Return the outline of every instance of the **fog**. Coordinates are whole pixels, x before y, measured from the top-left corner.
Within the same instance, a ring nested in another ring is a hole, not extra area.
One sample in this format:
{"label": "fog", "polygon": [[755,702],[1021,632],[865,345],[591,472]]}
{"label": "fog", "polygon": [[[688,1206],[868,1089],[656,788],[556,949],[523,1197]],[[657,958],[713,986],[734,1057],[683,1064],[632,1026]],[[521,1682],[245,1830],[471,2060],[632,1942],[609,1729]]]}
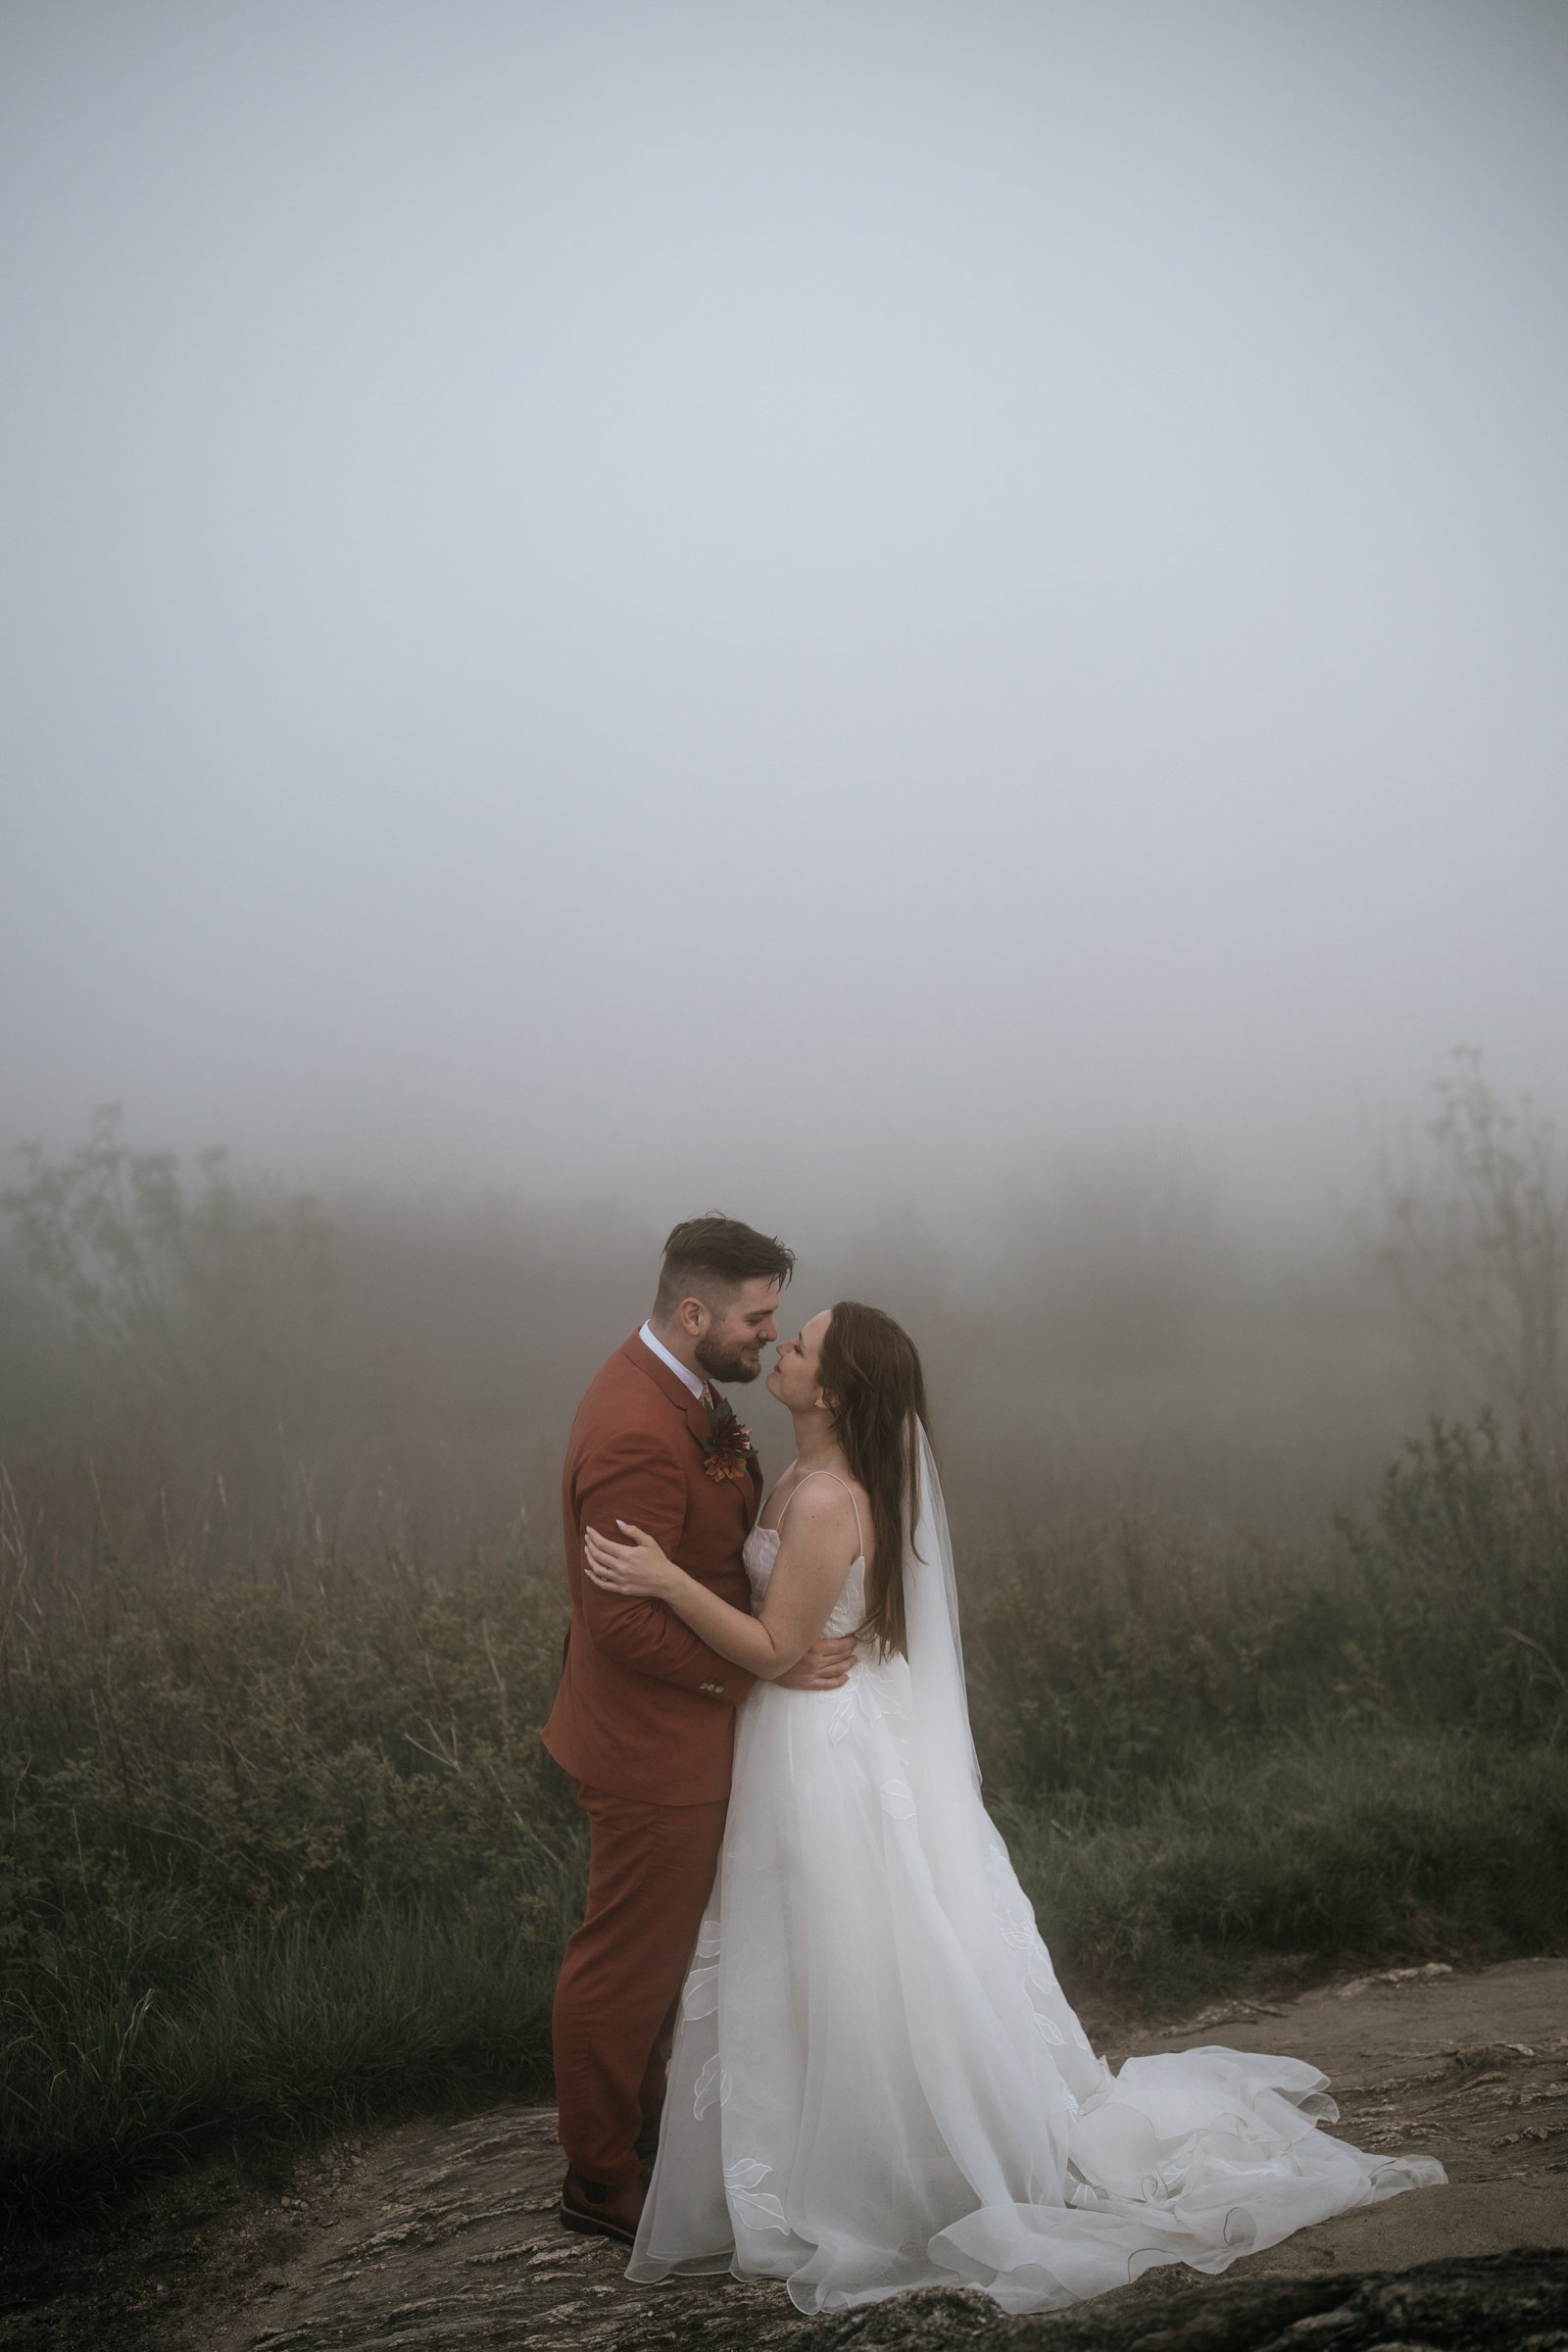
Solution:
{"label": "fog", "polygon": [[797,1238],[862,1231],[883,1204],[956,1219],[1072,1155],[1175,1154],[1245,1201],[1320,1199],[1388,1125],[1416,1117],[1450,1047],[1480,1044],[1498,1082],[1564,1107],[1568,507],[1568,11],[1502,0],[1200,5],[641,0],[273,0],[229,6],[10,0],[0,17],[5,319],[0,1143],[69,1148],[112,1100],[144,1145],[228,1144],[239,1163],[287,1183],[506,1187],[542,1200],[613,1200],[648,1230],[712,1203]]}

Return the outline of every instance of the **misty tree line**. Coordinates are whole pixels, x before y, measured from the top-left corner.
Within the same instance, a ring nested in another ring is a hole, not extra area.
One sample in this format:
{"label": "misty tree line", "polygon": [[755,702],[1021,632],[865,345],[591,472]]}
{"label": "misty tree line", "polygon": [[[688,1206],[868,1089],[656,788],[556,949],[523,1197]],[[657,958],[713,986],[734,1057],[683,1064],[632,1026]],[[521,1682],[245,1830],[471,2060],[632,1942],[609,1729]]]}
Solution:
{"label": "misty tree line", "polygon": [[1386,1226],[1382,1256],[1411,1313],[1447,1342],[1543,1440],[1560,1440],[1568,1405],[1564,1354],[1568,1310],[1568,1188],[1559,1164],[1555,1128],[1527,1098],[1513,1110],[1500,1102],[1484,1075],[1480,1054],[1468,1050],[1454,1055],[1454,1069],[1437,1082],[1440,1108],[1426,1128],[1428,1182],[1409,1162],[1396,1171],[1386,1158],[1381,1171]]}
{"label": "misty tree line", "polygon": [[[130,1427],[241,1471],[246,1460],[344,1439],[418,1454],[426,1469],[460,1426],[487,1432],[497,1447],[555,1443],[582,1377],[624,1330],[650,1280],[650,1240],[626,1222],[483,1202],[455,1217],[382,1197],[268,1193],[237,1180],[222,1150],[205,1152],[187,1171],[172,1152],[134,1149],[113,1108],[96,1115],[85,1143],[62,1158],[26,1148],[20,1180],[2,1193],[12,1262],[0,1270],[10,1346],[0,1399],[0,1446]],[[1362,1236],[1408,1329],[1463,1371],[1474,1399],[1501,1406],[1554,1451],[1568,1422],[1568,1190],[1552,1126],[1528,1100],[1506,1105],[1468,1053],[1437,1083],[1437,1109],[1418,1137],[1378,1163]],[[865,1271],[919,1335],[939,1331],[943,1366],[976,1365],[1026,1386],[1047,1359],[1058,1392],[1128,1366],[1182,1378],[1190,1330],[1219,1276],[1226,1239],[1200,1187],[1179,1171],[1128,1164],[1117,1181],[1063,1179],[1044,1213],[1005,1228],[990,1277],[918,1251]]]}

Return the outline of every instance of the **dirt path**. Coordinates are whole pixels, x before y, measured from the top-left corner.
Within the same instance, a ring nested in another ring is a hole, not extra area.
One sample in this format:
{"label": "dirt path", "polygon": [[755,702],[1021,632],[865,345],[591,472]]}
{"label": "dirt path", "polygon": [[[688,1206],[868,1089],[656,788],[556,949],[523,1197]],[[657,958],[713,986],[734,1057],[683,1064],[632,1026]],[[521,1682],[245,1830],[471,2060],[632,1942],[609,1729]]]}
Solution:
{"label": "dirt path", "polygon": [[[490,2348],[747,2346],[756,2352],[823,2332],[795,2315],[780,2288],[731,2282],[628,2288],[612,2246],[562,2232],[555,2214],[561,2165],[548,2110],[513,2105],[457,2120],[427,2119],[332,2141],[265,2183],[211,2164],[125,2204],[112,2224],[9,2253],[0,2299],[0,2344],[12,2352],[474,2352]],[[1331,2075],[1346,2133],[1367,2148],[1432,2153],[1446,2165],[1452,2185],[1351,2214],[1236,2266],[1233,2278],[1374,2272],[1528,2246],[1568,2248],[1568,1960],[1549,1959],[1329,1986],[1276,2007],[1240,2002],[1112,2047],[1111,2056],[1216,2041],[1305,2056]],[[1130,2326],[1165,2298],[1196,2291],[1191,2273],[1165,2269],[1094,2307],[1104,2318],[1124,2309]]]}

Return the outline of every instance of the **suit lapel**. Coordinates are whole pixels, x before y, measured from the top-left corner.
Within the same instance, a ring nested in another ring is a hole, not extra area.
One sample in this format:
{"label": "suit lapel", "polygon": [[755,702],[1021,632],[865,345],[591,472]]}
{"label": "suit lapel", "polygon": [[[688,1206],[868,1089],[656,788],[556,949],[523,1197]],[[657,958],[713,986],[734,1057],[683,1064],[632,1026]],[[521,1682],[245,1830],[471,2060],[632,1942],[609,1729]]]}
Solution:
{"label": "suit lapel", "polygon": [[[636,1333],[623,1346],[621,1354],[652,1382],[681,1413],[698,1448],[705,1446],[710,1434],[707,1407],[700,1396],[695,1396],[674,1372],[649,1349]],[[749,1465],[746,1481],[729,1481],[739,1493],[748,1533],[758,1517],[764,1484],[760,1464],[754,1459]]]}
{"label": "suit lapel", "polygon": [[710,1435],[707,1411],[700,1397],[695,1396],[675,1373],[646,1347],[639,1336],[635,1334],[623,1345],[622,1354],[639,1371],[647,1376],[683,1417],[694,1438],[702,1445]]}

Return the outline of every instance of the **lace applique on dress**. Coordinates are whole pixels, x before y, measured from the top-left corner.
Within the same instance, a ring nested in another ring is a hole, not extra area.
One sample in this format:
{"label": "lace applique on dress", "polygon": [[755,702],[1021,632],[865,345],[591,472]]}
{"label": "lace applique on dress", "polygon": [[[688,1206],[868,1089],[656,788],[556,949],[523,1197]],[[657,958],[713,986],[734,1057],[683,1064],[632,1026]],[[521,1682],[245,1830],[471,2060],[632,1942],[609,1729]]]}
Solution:
{"label": "lace applique on dress", "polygon": [[755,2229],[789,2233],[789,2224],[782,2204],[776,2196],[758,2194],[760,2183],[769,2177],[773,2168],[755,2159],[739,2159],[725,2166],[723,2172],[727,2202],[732,2218]]}
{"label": "lace applique on dress", "polygon": [[688,2020],[708,2015],[716,2010],[718,2003],[718,1964],[715,1960],[711,1965],[692,1968],[688,1974],[681,1999],[681,2016]]}
{"label": "lace applique on dress", "polygon": [[732,2081],[730,2070],[721,2066],[719,2055],[715,2052],[706,2061],[695,2082],[693,2104],[694,2119],[700,2121],[715,2103],[721,2106],[727,2102],[731,2094]]}
{"label": "lace applique on dress", "polygon": [[867,1661],[858,1660],[829,1718],[828,1737],[834,1745],[838,1745],[854,1732],[869,1730],[884,1721],[906,1726],[910,1720],[908,1706],[891,1694],[888,1677],[877,1672]]}

